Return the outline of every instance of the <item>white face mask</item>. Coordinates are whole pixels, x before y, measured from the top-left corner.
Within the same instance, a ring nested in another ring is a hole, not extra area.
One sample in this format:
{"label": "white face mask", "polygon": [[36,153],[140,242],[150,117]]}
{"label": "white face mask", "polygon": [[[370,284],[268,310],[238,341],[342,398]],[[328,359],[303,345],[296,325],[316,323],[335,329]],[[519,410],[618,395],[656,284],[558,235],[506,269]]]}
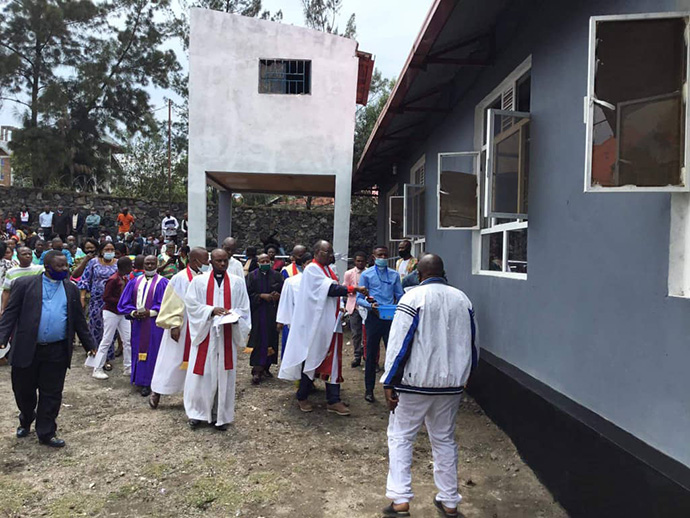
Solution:
{"label": "white face mask", "polygon": [[202,273],[206,273],[210,271],[211,269],[211,265],[209,264],[202,264],[200,267],[201,274]]}
{"label": "white face mask", "polygon": [[146,277],[152,277],[158,272],[155,270],[145,270],[145,272],[144,272]]}

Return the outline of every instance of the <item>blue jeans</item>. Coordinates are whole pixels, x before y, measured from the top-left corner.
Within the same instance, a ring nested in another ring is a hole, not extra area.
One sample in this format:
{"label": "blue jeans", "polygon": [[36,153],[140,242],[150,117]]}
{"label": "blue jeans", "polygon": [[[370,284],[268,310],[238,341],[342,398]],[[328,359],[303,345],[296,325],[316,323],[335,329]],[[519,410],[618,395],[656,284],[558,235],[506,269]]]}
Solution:
{"label": "blue jeans", "polygon": [[380,350],[380,342],[382,338],[385,346],[387,343],[392,322],[389,320],[382,320],[370,310],[365,321],[366,335],[365,382],[365,389],[366,393],[373,393],[376,380],[376,371],[378,364],[378,358]]}

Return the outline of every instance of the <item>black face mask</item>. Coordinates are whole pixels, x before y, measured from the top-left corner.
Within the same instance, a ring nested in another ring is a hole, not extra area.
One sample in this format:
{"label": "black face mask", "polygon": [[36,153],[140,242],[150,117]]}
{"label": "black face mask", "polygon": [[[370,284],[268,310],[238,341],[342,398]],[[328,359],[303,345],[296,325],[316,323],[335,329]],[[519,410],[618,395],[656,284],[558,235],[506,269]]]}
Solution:
{"label": "black face mask", "polygon": [[400,251],[399,254],[401,258],[405,259],[405,260],[410,258],[411,256],[411,252],[407,250],[403,251]]}

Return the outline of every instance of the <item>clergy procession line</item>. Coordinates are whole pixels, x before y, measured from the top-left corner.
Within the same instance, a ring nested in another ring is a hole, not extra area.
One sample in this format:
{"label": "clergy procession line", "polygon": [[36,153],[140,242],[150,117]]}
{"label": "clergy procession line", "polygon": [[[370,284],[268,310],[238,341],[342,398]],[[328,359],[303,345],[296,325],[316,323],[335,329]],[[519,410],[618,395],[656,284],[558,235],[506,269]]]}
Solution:
{"label": "clergy procession line", "polygon": [[95,379],[105,380],[115,336],[121,340],[124,352],[123,371],[155,410],[164,396],[182,393],[189,425],[193,430],[206,423],[223,432],[234,421],[237,351],[250,352],[252,383],[258,386],[280,359],[279,379],[295,382],[297,407],[307,414],[315,409],[307,399],[317,378],[326,382],[326,411],[341,416],[350,416],[349,406],[341,400],[340,384],[343,380],[343,317],[348,314],[354,345],[353,369],[365,361],[364,399],[373,404],[381,339],[386,346],[385,367],[381,381],[390,413],[388,430],[389,468],[386,496],[392,501],[382,516],[410,516],[412,450],[418,430],[426,423],[433,451],[435,484],[440,490],[433,504],[441,516],[458,516],[457,447],[453,433],[461,395],[477,360],[476,333],[472,304],[463,292],[446,284],[442,258],[429,253],[416,262],[409,241],[400,244],[396,269],[388,268],[389,250],[377,245],[370,256],[374,264],[367,268],[367,254],[358,251],[342,285],[331,266],[335,261],[332,244],[320,239],[309,253],[304,245],[295,245],[287,265],[280,264],[271,253],[259,254],[248,268],[233,257],[236,241],[228,237],[219,249],[193,248],[187,255],[186,266],[169,279],[161,274],[160,260],[154,255],[132,257],[101,251],[100,264],[116,268],[102,287],[99,313],[86,320],[77,286],[68,279],[67,257],[56,249],[45,254],[43,275],[26,275],[15,279],[0,321],[0,356],[10,350],[13,389],[19,412],[18,439],[28,436],[33,421],[40,442],[57,448],[66,444],[56,437],[56,423],[75,334],[79,337]]}

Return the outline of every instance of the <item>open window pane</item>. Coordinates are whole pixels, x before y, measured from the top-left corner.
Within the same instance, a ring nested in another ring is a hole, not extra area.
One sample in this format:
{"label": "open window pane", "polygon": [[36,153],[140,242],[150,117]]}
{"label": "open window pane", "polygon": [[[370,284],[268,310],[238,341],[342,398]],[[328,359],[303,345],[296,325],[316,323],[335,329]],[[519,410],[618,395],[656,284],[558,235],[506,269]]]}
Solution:
{"label": "open window pane", "polygon": [[400,241],[404,239],[403,226],[403,196],[391,196],[389,199],[389,241]]}
{"label": "open window pane", "polygon": [[404,184],[404,221],[403,232],[406,237],[421,237],[425,235],[424,230],[425,204],[425,186],[414,184]]}
{"label": "open window pane", "polygon": [[496,232],[494,233],[486,234],[482,235],[482,262],[481,269],[487,271],[492,271],[503,272],[503,240],[504,232]]}
{"label": "open window pane", "polygon": [[515,218],[526,219],[528,212],[529,148],[530,138],[530,124],[529,113],[501,111],[489,109],[489,143],[486,169],[489,173],[489,216],[501,218]]}
{"label": "open window pane", "polygon": [[684,37],[686,22],[685,18],[658,18],[660,19],[600,20],[595,23],[594,88],[589,119],[591,140],[591,185],[602,187],[683,187],[684,183],[686,108],[682,94],[687,72],[686,63],[687,49]]}
{"label": "open window pane", "polygon": [[438,189],[439,209],[439,228],[478,228],[478,194],[477,153],[451,153],[439,155],[439,185]]}

